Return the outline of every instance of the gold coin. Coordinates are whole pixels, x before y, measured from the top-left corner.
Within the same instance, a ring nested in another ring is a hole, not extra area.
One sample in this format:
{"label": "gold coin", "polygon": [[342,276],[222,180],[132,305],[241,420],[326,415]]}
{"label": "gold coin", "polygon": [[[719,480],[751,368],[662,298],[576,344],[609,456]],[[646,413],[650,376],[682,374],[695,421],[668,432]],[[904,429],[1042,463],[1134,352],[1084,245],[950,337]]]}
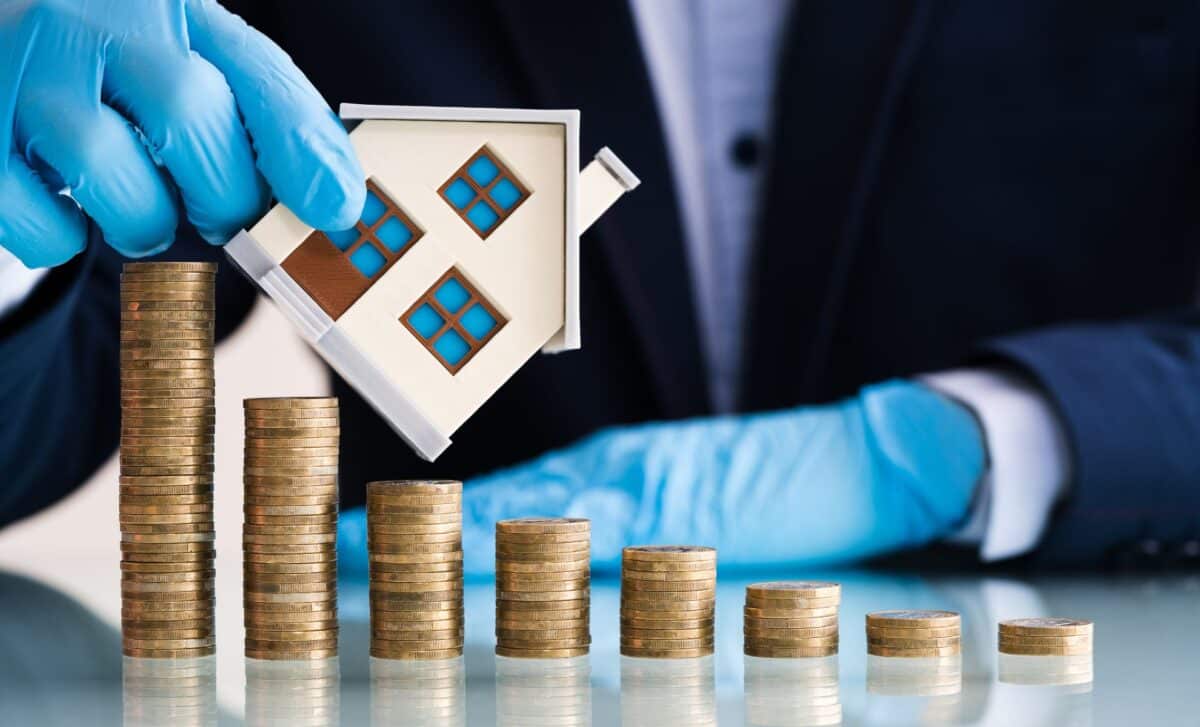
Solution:
{"label": "gold coin", "polygon": [[620,618],[620,624],[623,629],[628,628],[636,630],[688,630],[700,628],[712,628],[715,620],[710,616],[693,619],[683,619],[669,618],[657,619],[626,617]]}
{"label": "gold coin", "polygon": [[744,636],[749,637],[769,639],[779,635],[798,638],[817,638],[838,637],[839,630],[836,624],[830,626],[810,628],[791,628],[787,629],[773,628],[760,628],[746,624],[743,630]]}
{"label": "gold coin", "polygon": [[798,620],[831,617],[835,617],[839,614],[837,606],[808,609],[764,609],[747,606],[743,608],[745,616],[764,619],[775,619]]}
{"label": "gold coin", "polygon": [[408,555],[429,554],[448,554],[461,553],[461,538],[445,542],[391,542],[379,540],[377,536],[368,536],[368,551],[374,554]]}
{"label": "gold coin", "polygon": [[496,532],[537,534],[550,533],[582,532],[590,531],[590,520],[583,518],[561,518],[528,517],[522,518],[501,520],[495,523]]}
{"label": "gold coin", "polygon": [[289,629],[264,631],[261,638],[247,638],[247,643],[254,642],[260,646],[264,643],[285,642],[309,642],[336,641],[339,632],[336,627],[324,631],[316,630],[299,630]]}
{"label": "gold coin", "polygon": [[335,464],[340,450],[337,446],[327,446],[325,447],[290,448],[279,447],[275,448],[256,448],[246,447],[244,451],[244,463],[264,466],[280,463],[281,460],[286,460],[307,466]]}
{"label": "gold coin", "polygon": [[121,542],[121,550],[122,554],[137,554],[141,553],[158,554],[176,554],[191,553],[213,555],[215,551],[212,542],[156,543]]}
{"label": "gold coin", "polygon": [[122,571],[122,583],[151,584],[162,584],[196,582],[211,582],[215,576],[215,570],[210,567],[203,569],[196,569],[188,571],[183,571],[152,573],[128,571]]}
{"label": "gold coin", "polygon": [[587,599],[591,591],[587,588],[580,588],[574,590],[562,592],[534,592],[512,591],[497,591],[495,598],[499,601],[569,601]]}
{"label": "gold coin", "polygon": [[244,545],[292,545],[336,543],[336,532],[326,534],[305,534],[281,535],[243,534]]}
{"label": "gold coin", "polygon": [[536,617],[527,620],[498,618],[495,623],[497,630],[503,629],[507,631],[533,631],[538,632],[547,631],[587,629],[589,621],[586,615],[582,618],[551,620],[541,620]]}
{"label": "gold coin", "polygon": [[214,533],[214,523],[210,520],[206,522],[196,523],[148,524],[121,524],[122,534],[177,534],[200,533]]}
{"label": "gold coin", "polygon": [[219,265],[215,262],[189,261],[141,261],[139,262],[124,262],[122,268],[122,275],[131,274],[159,274],[165,276],[190,273],[211,275],[215,276]]}
{"label": "gold coin", "polygon": [[648,572],[638,571],[631,571],[627,569],[621,575],[622,582],[634,583],[638,585],[668,582],[672,583],[691,582],[700,582],[715,583],[715,574],[711,569],[705,570],[683,571],[679,572],[661,571]]}
{"label": "gold coin", "polygon": [[961,626],[960,614],[950,611],[904,610],[896,611],[880,611],[866,614],[867,625],[884,628],[941,628],[957,626]]}
{"label": "gold coin", "polygon": [[569,658],[586,655],[589,651],[589,647],[534,649],[514,648],[497,645],[494,652],[498,655],[513,658]]}
{"label": "gold coin", "polygon": [[590,567],[590,559],[584,559],[568,561],[538,562],[519,562],[506,559],[496,559],[495,568],[497,573],[537,573],[560,572],[568,570]]}
{"label": "gold coin", "polygon": [[960,653],[960,645],[932,648],[898,649],[868,644],[867,649],[869,654],[878,656],[889,657],[927,658],[929,657],[952,656]]}
{"label": "gold coin", "polygon": [[289,563],[262,563],[251,560],[245,560],[243,565],[246,572],[265,574],[269,573],[280,574],[324,573],[336,570],[336,559],[323,562]]}
{"label": "gold coin", "polygon": [[323,631],[337,628],[338,623],[335,611],[313,612],[306,614],[261,614],[252,610],[247,610],[244,616],[244,625],[246,629],[267,632],[279,629],[298,631]]}
{"label": "gold coin", "polygon": [[463,596],[462,587],[438,590],[426,589],[415,591],[407,591],[391,588],[385,588],[381,586],[393,586],[397,584],[389,584],[373,583],[370,587],[369,597],[374,604],[392,604],[406,602],[423,602],[427,603],[444,602],[454,604],[460,602]]}
{"label": "gold coin", "polygon": [[442,571],[430,573],[419,573],[415,572],[405,573],[370,572],[370,582],[419,583],[436,583],[450,581],[460,582],[463,576],[461,568],[453,571]]}
{"label": "gold coin", "polygon": [[119,484],[123,485],[160,486],[206,486],[210,492],[213,485],[213,475],[189,475],[162,477],[140,477],[123,475],[119,477]]}
{"label": "gold coin", "polygon": [[203,494],[169,495],[139,495],[127,494],[122,487],[119,496],[119,505],[128,507],[147,506],[182,506],[211,505],[214,500],[211,492]]}
{"label": "gold coin", "polygon": [[299,472],[303,470],[321,469],[338,466],[339,458],[335,456],[306,457],[286,456],[273,457],[257,456],[247,456],[244,461],[246,470],[283,469],[293,472]]}
{"label": "gold coin", "polygon": [[429,581],[420,582],[387,581],[376,578],[371,580],[370,585],[372,593],[415,593],[422,592],[431,593],[453,591],[461,591],[463,587],[461,578],[454,578],[450,580],[434,582]]}
{"label": "gold coin", "polygon": [[119,490],[122,495],[133,497],[165,498],[178,497],[212,498],[213,489],[206,485],[191,486],[187,485],[177,486],[148,486],[120,485]]}
{"label": "gold coin", "polygon": [[211,629],[214,625],[215,621],[211,618],[159,619],[126,618],[122,620],[123,629],[127,627],[137,629],[148,630],[153,629],[174,630]]}
{"label": "gold coin", "polygon": [[624,579],[621,586],[622,590],[632,594],[669,593],[715,593],[715,581],[633,581]]}
{"label": "gold coin", "polygon": [[622,625],[621,632],[621,638],[629,640],[665,640],[712,639],[714,635],[713,626],[685,629],[636,629]]}
{"label": "gold coin", "polygon": [[310,603],[327,601],[332,597],[336,597],[336,583],[335,588],[323,591],[306,591],[286,593],[243,590],[243,601],[247,603],[257,602],[264,603]]}
{"label": "gold coin", "polygon": [[819,581],[773,581],[752,584],[746,587],[746,595],[764,598],[801,598],[805,599],[822,598],[836,598],[840,596],[840,587],[838,583]]}
{"label": "gold coin", "polygon": [[462,492],[462,482],[452,480],[388,480],[369,482],[366,487],[368,498],[374,495],[401,494],[457,494]]}
{"label": "gold coin", "polygon": [[190,524],[213,523],[212,507],[202,507],[199,512],[176,514],[155,513],[151,514],[134,514],[126,512],[119,513],[121,525],[170,524]]}
{"label": "gold coin", "polygon": [[377,494],[368,495],[367,501],[372,504],[414,506],[437,505],[461,505],[462,499],[461,494],[453,493],[444,495],[432,494],[399,494],[395,495],[389,494],[385,495]]}
{"label": "gold coin", "polygon": [[243,405],[246,410],[271,410],[282,409],[286,410],[309,409],[320,409],[337,408],[339,404],[338,398],[331,396],[307,396],[305,397],[272,397],[248,398],[243,400]]}
{"label": "gold coin", "polygon": [[[369,570],[372,574],[379,573],[433,573],[461,571],[462,567],[462,560],[453,560],[440,563],[391,563],[379,560],[376,556],[369,554]],[[391,556],[384,555],[379,558],[386,558]]]}
{"label": "gold coin", "polygon": [[184,659],[212,655],[215,651],[215,646],[209,646],[200,648],[167,650],[159,649],[145,649],[128,646],[123,646],[122,651],[124,656],[143,658]]}
{"label": "gold coin", "polygon": [[278,543],[272,544],[246,543],[244,535],[242,549],[246,557],[260,558],[258,556],[325,555],[332,556],[336,555],[336,544],[333,539],[326,542],[310,543]]}
{"label": "gold coin", "polygon": [[685,639],[649,639],[627,638],[622,634],[620,641],[622,648],[629,647],[635,649],[670,650],[681,649],[691,649],[709,647],[713,645],[712,637]]}
{"label": "gold coin", "polygon": [[497,588],[503,591],[507,591],[531,593],[543,593],[569,591],[577,592],[588,588],[590,584],[590,579],[586,578],[567,581],[547,581],[539,583],[526,583],[514,584],[502,578],[497,578]]}
{"label": "gold coin", "polygon": [[664,573],[669,574],[680,573],[703,572],[709,574],[715,574],[715,563],[706,561],[693,561],[663,562],[643,560],[628,560],[623,562],[621,567],[622,579],[628,572],[633,577],[641,578],[646,574]]}
{"label": "gold coin", "polygon": [[463,641],[464,635],[463,625],[459,624],[450,628],[439,630],[417,631],[404,631],[372,628],[371,635],[372,639],[376,639],[388,641],[411,642],[433,642],[448,641],[454,644],[459,644]]}
{"label": "gold coin", "polygon": [[122,531],[121,536],[121,542],[154,543],[203,542],[211,542],[215,540],[214,532],[200,533],[151,534],[147,533],[130,533]]}
{"label": "gold coin", "polygon": [[511,584],[519,589],[524,586],[534,586],[547,583],[557,583],[569,581],[576,581],[590,578],[590,568],[585,567],[566,570],[540,573],[513,573],[505,572],[497,573],[496,580]]}
{"label": "gold coin", "polygon": [[806,609],[837,608],[840,603],[840,598],[808,599],[790,599],[758,598],[747,595],[745,601],[746,607],[768,610],[793,609]]}
{"label": "gold coin", "polygon": [[273,428],[247,427],[244,432],[247,439],[257,439],[264,440],[272,438],[336,438],[340,436],[340,427],[335,422],[318,426],[309,421],[310,426],[277,427]]}
{"label": "gold coin", "polygon": [[294,581],[269,581],[258,577],[244,579],[243,594],[304,594],[337,592],[336,575],[318,580]]}
{"label": "gold coin", "polygon": [[379,631],[393,631],[422,632],[427,633],[448,630],[461,630],[464,622],[461,614],[434,620],[411,621],[388,617],[389,612],[382,612],[371,620],[371,629]]}
{"label": "gold coin", "polygon": [[256,652],[280,650],[285,651],[315,649],[321,650],[337,648],[338,640],[335,636],[331,638],[300,640],[293,641],[289,640],[263,640],[246,638],[245,643],[245,648]]}
{"label": "gold coin", "polygon": [[590,560],[588,551],[576,551],[559,553],[550,552],[534,553],[524,553],[520,554],[497,552],[496,557],[497,564],[502,563],[574,563]]}
{"label": "gold coin", "polygon": [[[170,342],[176,345],[173,349],[142,347],[126,347],[126,350],[140,353],[140,356],[130,356],[120,364],[124,370],[131,373],[136,371],[155,372],[162,376],[167,377],[181,371],[211,373],[215,370],[211,355],[211,348],[200,346],[189,349],[201,355],[175,356],[172,351],[183,347],[180,342]],[[142,410],[148,408],[185,408],[184,402],[189,398],[198,400],[192,407],[214,407],[214,403],[204,397],[177,397],[170,399],[155,397],[160,402],[169,402],[171,406],[156,407],[134,406],[124,408],[135,410]]]}
{"label": "gold coin", "polygon": [[121,517],[143,515],[178,515],[211,514],[213,510],[212,502],[206,502],[186,504],[160,504],[156,505],[136,504],[128,504],[121,502],[119,506],[119,513]]}
{"label": "gold coin", "polygon": [[215,556],[215,548],[206,550],[165,552],[122,550],[122,569],[131,572],[182,572],[186,569],[194,570],[207,561],[211,561]]}
{"label": "gold coin", "polygon": [[270,438],[257,438],[245,439],[244,448],[247,452],[263,453],[282,452],[299,452],[307,450],[314,450],[319,453],[321,452],[336,453],[340,445],[340,437],[274,437]]}
{"label": "gold coin", "polygon": [[255,528],[262,532],[291,532],[280,529],[294,526],[302,526],[306,528],[321,528],[309,532],[331,532],[335,530],[338,518],[336,513],[325,515],[266,516],[245,515],[243,519],[244,525]]}
{"label": "gold coin", "polygon": [[263,476],[255,475],[244,475],[243,480],[244,485],[247,489],[254,488],[262,493],[268,491],[288,491],[292,492],[303,491],[309,495],[309,488],[322,488],[330,486],[337,486],[338,482],[336,474],[334,475],[299,476],[267,475]]}
{"label": "gold coin", "polygon": [[444,547],[450,544],[461,543],[461,531],[456,531],[441,533],[413,534],[402,534],[380,533],[368,525],[368,550],[371,542],[398,545],[428,545]]}
{"label": "gold coin", "polygon": [[261,615],[265,617],[271,614],[300,614],[336,611],[337,602],[336,593],[319,598],[302,601],[290,600],[273,600],[269,601],[260,599],[249,601],[243,598],[243,605],[245,609]]}
{"label": "gold coin", "polygon": [[[314,436],[324,437],[333,436],[327,431],[340,426],[340,415],[336,409],[319,411],[324,416],[319,416],[317,412],[310,412],[293,416],[276,413],[262,415],[246,412],[244,416],[246,438],[256,437],[267,438],[277,437]],[[311,433],[303,435],[293,435],[278,430],[303,429]]]}
{"label": "gold coin", "polygon": [[711,615],[715,608],[715,601],[711,599],[696,601],[685,601],[642,603],[635,603],[623,602],[620,607],[621,615],[637,618],[648,618],[655,614],[661,614],[665,617],[680,619],[689,617],[693,613],[704,613]]}
{"label": "gold coin", "polygon": [[143,641],[155,641],[159,640],[174,641],[205,640],[213,638],[214,628],[210,625],[206,627],[189,629],[175,629],[139,628],[128,625],[122,625],[122,638]]}
{"label": "gold coin", "polygon": [[215,273],[206,271],[167,271],[163,270],[145,271],[136,271],[126,270],[121,273],[121,282],[156,282],[167,283],[190,282],[196,281],[201,282],[215,281]]}
{"label": "gold coin", "polygon": [[376,501],[368,501],[366,508],[369,518],[373,516],[382,516],[388,519],[404,522],[408,521],[411,515],[461,515],[462,510],[461,503],[417,505],[381,504]]}
{"label": "gold coin", "polygon": [[291,505],[278,505],[266,506],[255,504],[244,504],[243,510],[245,514],[282,516],[283,515],[295,516],[306,515],[325,515],[338,513],[338,506],[336,501],[332,502],[326,500],[317,504]]}
{"label": "gold coin", "polygon": [[1092,621],[1064,618],[1049,617],[1045,618],[1025,618],[1000,621],[998,626],[1000,634],[1031,636],[1066,636],[1089,635],[1093,633],[1093,625]]}
{"label": "gold coin", "polygon": [[646,546],[628,546],[623,549],[622,554],[623,561],[679,562],[684,561],[716,563],[716,550],[710,547],[702,546],[678,545],[648,545]]}
{"label": "gold coin", "polygon": [[215,643],[215,637],[208,636],[200,638],[166,639],[143,639],[123,638],[123,642],[127,647],[142,649],[187,649],[211,646]]}
{"label": "gold coin", "polygon": [[452,594],[452,598],[445,601],[426,601],[390,599],[382,596],[370,599],[370,611],[377,618],[402,618],[407,621],[413,621],[425,618],[440,619],[450,618],[454,614],[462,615],[463,609],[462,595]]}
{"label": "gold coin", "polygon": [[1040,646],[1070,646],[1091,645],[1093,642],[1091,634],[1068,636],[1049,636],[1039,637],[1005,634],[1001,633],[998,641],[1015,645]]}
{"label": "gold coin", "polygon": [[255,475],[280,475],[303,476],[336,475],[338,471],[337,465],[323,466],[302,466],[290,467],[273,465],[271,466],[246,466],[243,470],[246,474]]}
{"label": "gold coin", "polygon": [[386,546],[379,546],[370,552],[370,559],[375,562],[383,563],[402,564],[462,562],[462,551],[435,553],[399,553],[379,552],[379,549]]}
{"label": "gold coin", "polygon": [[745,655],[763,658],[817,658],[836,655],[839,647],[835,644],[823,647],[776,648],[747,645],[743,648]]}
{"label": "gold coin", "polygon": [[658,607],[667,608],[673,608],[673,602],[690,602],[694,601],[711,602],[715,594],[715,589],[697,592],[693,591],[632,591],[623,588],[621,594],[622,603],[632,606],[639,604],[653,604]]}
{"label": "gold coin", "polygon": [[383,659],[420,660],[439,660],[452,659],[462,656],[462,647],[440,650],[416,649],[399,649],[387,646],[385,642],[378,645],[372,644],[370,648],[370,657]]}
{"label": "gold coin", "polygon": [[555,602],[548,604],[539,604],[535,602],[506,602],[497,604],[497,622],[521,622],[527,617],[533,619],[542,619],[552,621],[562,621],[578,619],[589,619],[590,609],[588,599],[570,602]]}
{"label": "gold coin", "polygon": [[[744,643],[748,643],[756,646],[794,648],[824,647],[837,643],[839,639],[837,634],[814,637],[761,637],[750,635],[744,635]],[[894,646],[888,648],[903,648]]]}
{"label": "gold coin", "polygon": [[890,639],[922,639],[956,637],[961,636],[961,627],[899,629],[895,628],[880,628],[867,626],[867,638]]}
{"label": "gold coin", "polygon": [[639,648],[621,644],[620,653],[624,656],[647,658],[696,658],[711,655],[714,650],[713,646],[685,649],[661,649]]}
{"label": "gold coin", "polygon": [[407,535],[417,538],[428,536],[450,533],[460,534],[462,529],[461,519],[457,521],[446,523],[405,523],[397,524],[393,522],[376,520],[368,521],[368,532],[378,535]]}

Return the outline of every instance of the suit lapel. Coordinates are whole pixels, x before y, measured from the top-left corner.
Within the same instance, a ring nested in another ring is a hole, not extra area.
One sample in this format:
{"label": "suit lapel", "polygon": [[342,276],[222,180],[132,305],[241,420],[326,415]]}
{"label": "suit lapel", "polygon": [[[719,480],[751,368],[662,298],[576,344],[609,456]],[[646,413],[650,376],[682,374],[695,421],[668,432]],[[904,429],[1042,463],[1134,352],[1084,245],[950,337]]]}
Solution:
{"label": "suit lapel", "polygon": [[704,413],[708,401],[691,288],[672,179],[653,94],[629,9],[624,1],[571,3],[554,0],[528,0],[521,2],[496,2],[497,12],[512,39],[514,51],[526,70],[533,97],[544,107],[578,108],[582,111],[581,158],[585,164],[599,148],[608,144],[639,176],[644,183],[610,210],[582,240],[584,261],[589,258],[588,245],[599,245],[620,289],[631,322],[642,345],[664,416],[675,417]]}
{"label": "suit lapel", "polygon": [[829,391],[826,380],[831,340],[881,169],[884,152],[898,107],[931,17],[934,0],[872,0],[860,2],[809,2],[797,6],[792,18],[776,89],[775,146],[769,167],[758,244],[751,269],[741,404],[748,409],[770,408],[830,398],[849,392]]}

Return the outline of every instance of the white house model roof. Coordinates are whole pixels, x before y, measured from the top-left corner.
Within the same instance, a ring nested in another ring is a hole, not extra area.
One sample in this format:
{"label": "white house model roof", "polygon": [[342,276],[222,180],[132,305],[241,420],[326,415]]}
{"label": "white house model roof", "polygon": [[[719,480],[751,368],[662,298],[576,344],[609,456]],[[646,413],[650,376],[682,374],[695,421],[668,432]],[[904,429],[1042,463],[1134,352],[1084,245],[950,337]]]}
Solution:
{"label": "white house model roof", "polygon": [[621,194],[639,185],[636,176],[606,147],[582,172],[579,168],[579,111],[388,106],[342,104],[341,117],[364,122],[351,136],[367,174],[368,202],[356,227],[343,231],[313,231],[280,204],[249,231],[241,231],[226,247],[229,257],[271,298],[319,353],[418,453],[431,461],[450,444],[450,435],[534,353],[580,348],[579,237]]}

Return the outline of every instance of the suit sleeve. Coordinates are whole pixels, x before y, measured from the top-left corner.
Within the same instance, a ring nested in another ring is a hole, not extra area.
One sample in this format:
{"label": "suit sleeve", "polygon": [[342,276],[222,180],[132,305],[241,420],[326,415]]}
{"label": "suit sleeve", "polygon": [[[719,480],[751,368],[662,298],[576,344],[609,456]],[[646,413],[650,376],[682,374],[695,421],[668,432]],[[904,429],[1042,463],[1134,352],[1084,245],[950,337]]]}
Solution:
{"label": "suit sleeve", "polygon": [[1111,324],[1086,324],[1056,327],[994,340],[985,347],[987,353],[1017,366],[1038,381],[1053,402],[1063,422],[1073,457],[1072,478],[1036,556],[1042,564],[1059,566],[1094,565],[1120,556],[1138,541],[1153,540],[1167,544],[1196,538],[1200,509],[1200,312],[1191,311],[1154,319]]}
{"label": "suit sleeve", "polygon": [[[120,414],[119,399],[119,278],[122,259],[93,232],[87,250],[69,263],[53,270],[18,308],[0,320],[0,473],[0,526],[28,516],[64,497],[87,479],[112,454],[118,443]],[[243,320],[254,300],[254,291],[229,264],[221,264],[217,280],[217,338],[225,336]],[[180,239],[163,257],[172,260],[221,260],[222,252],[197,240],[193,231],[180,229]]]}

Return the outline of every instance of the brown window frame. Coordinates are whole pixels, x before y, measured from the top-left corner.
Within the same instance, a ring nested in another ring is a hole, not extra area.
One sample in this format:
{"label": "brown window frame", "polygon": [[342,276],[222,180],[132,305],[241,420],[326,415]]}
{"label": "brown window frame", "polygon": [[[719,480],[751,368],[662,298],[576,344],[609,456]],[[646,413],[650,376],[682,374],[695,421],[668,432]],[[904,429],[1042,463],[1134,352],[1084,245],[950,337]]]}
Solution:
{"label": "brown window frame", "polygon": [[[355,228],[359,234],[359,239],[342,251],[322,232],[328,242],[341,252],[349,262],[352,253],[365,244],[373,243],[373,247],[384,257],[385,263],[376,274],[366,279],[375,281],[385,274],[390,267],[407,253],[424,236],[425,231],[417,225],[411,219],[374,180],[368,179],[366,183],[368,189],[375,194],[385,206],[385,212],[369,227],[360,219],[356,221]],[[413,236],[399,252],[393,252],[377,237],[376,232],[388,219],[389,215],[397,217],[409,230]]]}
{"label": "brown window frame", "polygon": [[[456,265],[448,270],[400,316],[400,321],[427,350],[453,375],[457,374],[478,352],[500,332],[509,321],[487,299],[470,281]],[[497,323],[484,339],[476,339],[460,324],[460,318],[478,302]],[[452,329],[466,341],[469,347],[467,354],[455,365],[450,364],[433,346],[447,331]],[[468,293],[469,297],[456,314],[452,314],[444,308],[436,298],[436,291],[453,276]],[[442,326],[426,340],[409,322],[410,316],[426,303],[444,320]]]}
{"label": "brown window frame", "polygon": [[[528,199],[533,194],[500,159],[496,153],[485,144],[467,159],[447,180],[438,190],[439,195],[464,222],[467,226],[485,241]],[[489,191],[505,178],[516,187],[520,193],[518,200],[508,210],[504,210],[491,199]],[[498,173],[494,179],[485,186],[480,186],[467,172],[470,166],[484,154],[497,167]],[[487,231],[482,231],[467,217],[467,213],[480,199],[499,216],[497,220]],[[445,192],[456,180],[462,178],[477,195],[461,209],[455,206]]]}

